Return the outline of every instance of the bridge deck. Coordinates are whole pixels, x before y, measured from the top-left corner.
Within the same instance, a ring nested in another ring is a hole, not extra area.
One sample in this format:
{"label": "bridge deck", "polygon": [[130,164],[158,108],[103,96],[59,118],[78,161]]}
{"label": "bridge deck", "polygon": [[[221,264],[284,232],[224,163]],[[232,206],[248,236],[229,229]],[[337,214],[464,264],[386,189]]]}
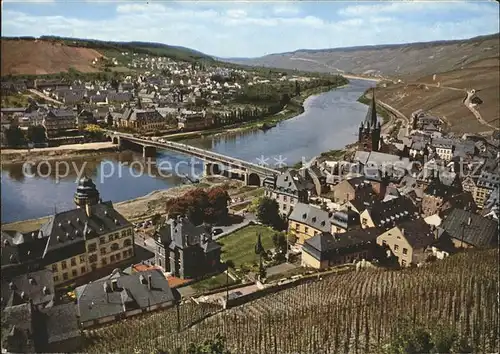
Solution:
{"label": "bridge deck", "polygon": [[190,155],[209,159],[222,162],[231,166],[231,168],[238,167],[243,167],[255,170],[265,174],[279,174],[280,171],[243,160],[206,150],[180,143],[169,141],[164,143],[135,137],[124,134],[114,134],[114,136],[119,136],[120,138],[124,138],[132,142],[138,143],[142,145],[154,146],[162,148],[175,150]]}

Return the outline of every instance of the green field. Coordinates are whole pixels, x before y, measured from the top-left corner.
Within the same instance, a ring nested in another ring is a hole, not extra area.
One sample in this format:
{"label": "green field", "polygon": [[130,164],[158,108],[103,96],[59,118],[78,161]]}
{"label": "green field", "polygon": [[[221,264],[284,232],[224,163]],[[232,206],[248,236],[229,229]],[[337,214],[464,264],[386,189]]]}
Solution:
{"label": "green field", "polygon": [[221,287],[225,286],[227,284],[232,285],[236,283],[231,277],[227,277],[226,273],[222,273],[192,284],[193,285],[189,285],[194,289],[198,291],[209,291]]}
{"label": "green field", "polygon": [[272,230],[271,228],[260,225],[252,225],[239,230],[216,241],[222,245],[222,253],[221,257],[225,260],[230,260],[234,262],[236,268],[240,268],[244,264],[251,264],[258,262],[258,257],[255,253],[255,245],[257,241],[257,233],[261,232],[261,238],[265,251],[275,247],[273,246],[272,236],[276,231]]}

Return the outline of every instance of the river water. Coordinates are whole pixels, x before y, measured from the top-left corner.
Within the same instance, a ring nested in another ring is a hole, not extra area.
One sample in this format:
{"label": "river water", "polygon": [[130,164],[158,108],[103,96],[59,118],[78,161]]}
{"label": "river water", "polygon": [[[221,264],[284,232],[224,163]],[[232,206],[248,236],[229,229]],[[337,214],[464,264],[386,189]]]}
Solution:
{"label": "river water", "polygon": [[[54,162],[34,168],[29,174],[23,173],[22,165],[2,166],[1,177],[2,188],[1,199],[1,219],[2,223],[40,217],[73,208],[73,194],[76,188],[76,178],[83,167],[86,175],[92,178],[100,191],[102,199],[118,202],[139,197],[159,189],[170,188],[181,184],[186,180],[176,175],[200,175],[203,167],[200,161],[184,155],[168,151],[159,151],[156,158],[156,166],[146,166],[140,154],[128,152],[113,153],[91,158],[70,160],[68,170],[61,164],[57,170]],[[373,81],[351,80],[349,85],[308,99],[304,102],[305,112],[298,116],[280,123],[275,127],[267,131],[255,130],[186,140],[184,143],[218,152],[230,156],[257,163],[264,162],[270,167],[290,166],[303,159],[308,160],[324,151],[341,148],[355,141],[359,124],[366,114],[367,106],[356,102],[367,88],[373,86]]]}

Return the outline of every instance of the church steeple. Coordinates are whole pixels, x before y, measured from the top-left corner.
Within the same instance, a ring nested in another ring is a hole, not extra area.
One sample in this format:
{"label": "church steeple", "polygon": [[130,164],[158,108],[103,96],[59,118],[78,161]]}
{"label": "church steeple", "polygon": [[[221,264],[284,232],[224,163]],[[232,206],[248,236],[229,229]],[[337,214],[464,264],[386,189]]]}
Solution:
{"label": "church steeple", "polygon": [[376,89],[372,88],[372,96],[368,111],[367,112],[364,123],[364,126],[369,128],[374,130],[377,126],[378,122],[376,109],[375,90]]}

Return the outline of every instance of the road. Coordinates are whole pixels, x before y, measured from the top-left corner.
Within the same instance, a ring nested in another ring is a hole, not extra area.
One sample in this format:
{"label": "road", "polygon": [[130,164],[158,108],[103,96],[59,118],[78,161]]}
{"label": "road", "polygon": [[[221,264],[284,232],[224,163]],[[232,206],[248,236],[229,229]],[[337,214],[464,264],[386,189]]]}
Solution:
{"label": "road", "polygon": [[[246,285],[235,289],[229,290],[229,295],[233,293],[239,292],[240,296],[249,294],[257,291],[260,289],[254,284],[250,285]],[[227,292],[225,290],[211,295],[203,296],[197,298],[198,301],[203,302],[215,302],[222,298],[224,298],[227,296]],[[183,289],[182,288],[178,290],[180,291],[179,292]]]}
{"label": "road", "polygon": [[28,149],[1,149],[1,154],[10,154],[14,153],[18,154],[22,154],[30,152],[32,153],[39,152],[62,151],[88,150],[96,150],[107,149],[112,148],[117,146],[110,142],[98,142],[96,143],[72,144],[65,145],[61,145],[56,147],[36,148],[30,149],[28,152]]}
{"label": "road", "polygon": [[30,92],[48,101],[61,105],[63,105],[63,102],[58,101],[50,97],[35,89],[29,89]]}
{"label": "road", "polygon": [[219,228],[223,230],[221,234],[214,236],[213,239],[216,240],[229,234],[241,228],[250,224],[252,222],[256,224],[257,220],[255,215],[251,213],[247,213],[244,217],[244,220],[240,223],[235,224],[227,226],[216,226],[213,228]]}
{"label": "road", "polygon": [[338,74],[343,76],[348,79],[358,79],[372,81],[378,82],[384,80],[381,78],[365,77],[353,75],[345,74],[344,71],[332,66],[318,61],[313,59],[307,58],[294,57],[289,59],[294,60],[296,60],[313,62],[317,64],[325,67],[335,72],[332,73],[334,74]]}
{"label": "road", "polygon": [[385,125],[385,133],[388,133],[391,128],[395,125],[397,121],[402,121],[402,124],[398,133],[397,137],[399,140],[403,140],[402,138],[408,135],[408,131],[410,123],[410,119],[402,113],[393,107],[377,99],[377,104],[378,104],[385,109],[397,117],[394,121],[394,118],[390,123]]}

